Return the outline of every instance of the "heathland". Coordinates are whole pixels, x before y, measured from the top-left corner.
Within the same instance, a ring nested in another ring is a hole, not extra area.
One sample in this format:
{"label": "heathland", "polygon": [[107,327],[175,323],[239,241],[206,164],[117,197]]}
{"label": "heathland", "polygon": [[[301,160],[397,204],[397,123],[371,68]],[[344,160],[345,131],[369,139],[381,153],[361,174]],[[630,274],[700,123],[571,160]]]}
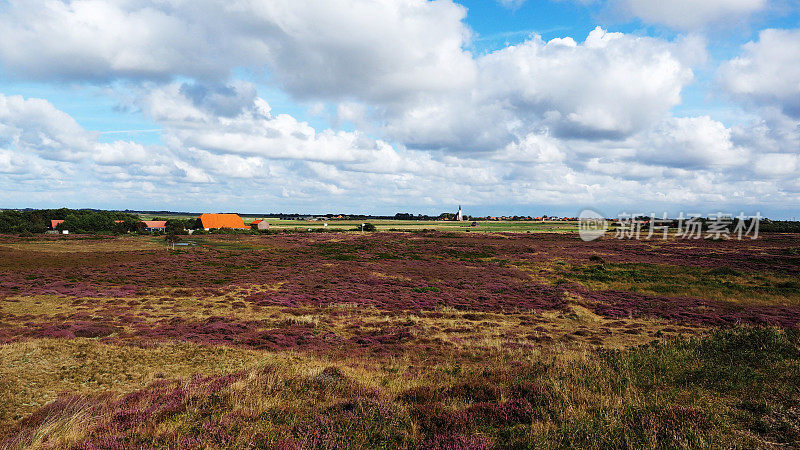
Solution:
{"label": "heathland", "polygon": [[410,224],[383,224],[376,233],[290,231],[269,234],[188,236],[174,250],[156,236],[0,235],[0,448],[404,448],[581,447],[592,448],[783,447],[800,445],[800,236],[766,232],[756,240],[580,240],[566,224],[505,224],[507,232],[495,232],[501,222],[465,232],[414,229]]}

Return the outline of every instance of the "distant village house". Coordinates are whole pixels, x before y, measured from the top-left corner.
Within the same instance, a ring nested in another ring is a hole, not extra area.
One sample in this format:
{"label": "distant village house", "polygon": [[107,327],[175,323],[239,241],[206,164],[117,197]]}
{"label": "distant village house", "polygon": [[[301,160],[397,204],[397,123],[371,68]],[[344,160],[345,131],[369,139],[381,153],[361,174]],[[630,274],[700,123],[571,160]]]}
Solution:
{"label": "distant village house", "polygon": [[150,232],[155,232],[159,231],[163,232],[166,231],[166,221],[143,221],[140,223],[144,224],[144,230]]}
{"label": "distant village house", "polygon": [[250,229],[250,227],[246,226],[242,218],[237,214],[216,214],[204,213],[199,218],[203,228],[207,231],[213,229],[225,228],[236,229]]}
{"label": "distant village house", "polygon": [[[52,220],[50,221],[51,223],[50,230],[47,231],[48,234],[59,234],[59,230],[57,228],[60,224],[64,223],[64,220]],[[69,234],[69,230],[61,230],[60,234]]]}
{"label": "distant village house", "polygon": [[251,227],[252,227],[258,230],[268,230],[270,227],[269,223],[262,219],[258,219],[251,222]]}

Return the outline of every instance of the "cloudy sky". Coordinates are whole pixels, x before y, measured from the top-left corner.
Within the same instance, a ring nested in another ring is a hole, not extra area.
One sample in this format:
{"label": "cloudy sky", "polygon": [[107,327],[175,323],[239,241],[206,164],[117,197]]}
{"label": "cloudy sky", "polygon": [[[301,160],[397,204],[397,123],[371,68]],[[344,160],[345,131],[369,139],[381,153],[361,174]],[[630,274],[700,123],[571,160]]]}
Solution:
{"label": "cloudy sky", "polygon": [[798,0],[154,0],[0,0],[0,207],[82,207],[204,211],[287,212],[439,213],[463,204],[467,214],[575,214],[587,206],[612,216],[621,212],[756,213],[785,218],[800,217],[800,8]]}

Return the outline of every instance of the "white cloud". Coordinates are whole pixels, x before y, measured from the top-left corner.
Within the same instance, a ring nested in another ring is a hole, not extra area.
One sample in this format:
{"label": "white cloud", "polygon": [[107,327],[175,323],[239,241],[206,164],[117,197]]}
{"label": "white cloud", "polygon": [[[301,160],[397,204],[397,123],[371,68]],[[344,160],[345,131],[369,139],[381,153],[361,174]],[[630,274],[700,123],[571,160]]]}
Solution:
{"label": "white cloud", "polygon": [[501,5],[507,8],[512,9],[516,9],[523,5],[527,0],[497,0]]}
{"label": "white cloud", "polygon": [[82,128],[72,117],[57,109],[47,101],[40,99],[25,99],[20,96],[7,96],[0,93],[0,145],[4,141],[21,151],[34,153],[45,159],[66,161],[78,159],[86,156],[92,149],[92,142],[96,137]]}
{"label": "white cloud", "polygon": [[471,55],[461,49],[469,42],[471,31],[461,20],[466,16],[466,9],[448,0],[429,1],[421,0],[343,0],[320,2],[309,0],[285,0],[281,2],[259,2],[253,9],[254,19],[262,27],[270,26],[280,28],[280,34],[271,46],[269,59],[271,71],[287,90],[300,98],[319,97],[339,100],[355,97],[376,102],[386,102],[423,92],[455,89],[469,83],[474,76],[474,65]]}
{"label": "white cloud", "polygon": [[[0,59],[7,71],[26,78],[84,80],[146,79],[167,80],[182,76],[203,81],[196,86],[224,86],[234,68],[266,70],[272,79],[299,100],[344,102],[352,107],[338,107],[339,118],[415,148],[497,149],[543,125],[559,135],[626,136],[653,122],[680,101],[680,91],[692,78],[687,48],[702,53],[702,45],[679,43],[594,30],[581,45],[568,38],[544,42],[539,38],[476,59],[464,49],[472,33],[463,21],[467,10],[449,0],[338,0],[326,2],[299,0],[220,2],[208,0],[104,0],[10,0],[0,7]],[[228,104],[213,104],[213,113],[232,117],[256,94],[239,89],[240,98],[221,92],[187,92],[188,97],[200,97],[211,103],[224,99]]]}
{"label": "white cloud", "polygon": [[35,167],[30,162],[23,154],[8,150],[0,149],[0,173],[7,174],[24,174],[34,172]]}
{"label": "white cloud", "polygon": [[5,37],[0,42],[0,55],[7,70],[24,76],[42,79],[112,79],[118,77],[168,78],[177,73],[205,77],[216,77],[226,74],[229,69],[223,65],[211,64],[211,58],[217,57],[226,62],[243,61],[247,55],[233,47],[230,41],[238,41],[238,36],[221,39],[204,23],[196,21],[189,15],[182,17],[170,13],[174,6],[180,9],[180,2],[171,5],[165,2],[116,0],[112,1],[80,0],[69,2],[54,0],[14,0],[0,6],[0,33]]}
{"label": "white cloud", "polygon": [[[234,118],[256,94],[242,85],[228,86],[231,72],[240,67],[267,74],[296,99],[317,103],[333,101],[340,120],[353,123],[361,129],[412,148],[493,151],[544,127],[557,136],[592,138],[623,138],[659,121],[668,110],[679,103],[682,88],[693,79],[690,66],[704,50],[702,43],[691,39],[675,43],[594,29],[580,45],[568,37],[545,42],[538,38],[475,59],[465,48],[472,33],[463,21],[467,9],[449,0],[337,0],[325,2],[298,0],[220,2],[209,0],[72,0],[9,0],[0,6],[0,60],[7,71],[25,78],[83,80],[145,79],[160,82],[182,76],[201,81],[185,85],[187,99],[201,100],[210,114]],[[186,120],[185,114],[202,114],[192,119],[203,122],[205,113],[174,96],[171,101],[183,101],[186,111],[162,101],[157,105]],[[170,121],[155,108],[149,108],[156,121]],[[269,147],[266,133],[256,145],[261,149]],[[235,129],[224,139],[237,141]],[[221,145],[206,140],[202,146]],[[275,116],[274,126],[283,120]]]}
{"label": "white cloud", "polygon": [[151,161],[154,155],[145,147],[137,143],[124,141],[116,141],[109,143],[96,143],[92,155],[92,160],[101,165],[118,165],[143,164]]}
{"label": "white cloud", "polygon": [[[360,161],[379,152],[380,143],[367,138],[358,132],[317,131],[306,123],[286,114],[273,115],[267,102],[255,96],[243,95],[241,91],[252,92],[252,86],[240,82],[238,86],[210,89],[198,85],[174,84],[148,90],[141,103],[152,119],[164,126],[165,140],[177,148],[196,148],[219,154],[225,153],[276,159],[287,159],[313,161]],[[245,99],[237,106],[238,114],[227,116],[217,114],[216,103],[230,103],[221,92],[226,92],[231,99]],[[206,95],[189,94],[214,92],[214,102],[210,103]]]}
{"label": "white cloud", "polygon": [[[162,129],[159,146],[125,141],[105,142],[47,101],[0,95],[0,173],[0,200],[6,201],[24,187],[63,183],[50,196],[115,201],[121,198],[145,198],[164,207],[238,203],[274,211],[280,205],[368,210],[448,204],[587,204],[617,202],[760,202],[780,204],[798,196],[796,151],[800,138],[797,31],[768,30],[719,72],[723,87],[742,104],[757,105],[760,119],[730,128],[709,117],[671,117],[693,77],[692,68],[705,61],[705,41],[693,34],[673,41],[594,29],[582,43],[568,37],[546,41],[539,37],[476,57],[467,51],[471,32],[464,22],[465,8],[448,0],[295,0],[222,2],[209,0],[0,0],[0,62],[5,73],[27,80],[109,83],[117,92],[134,92],[129,103]],[[762,2],[712,1],[694,5],[696,15],[678,14],[673,4],[627,0],[644,21],[688,29],[758,11]],[[248,77],[284,90],[323,121],[330,111],[347,130],[318,129],[292,115],[275,112],[253,83],[234,79],[244,68]],[[115,185],[116,198],[107,193],[108,183]]]}
{"label": "white cloud", "polygon": [[[70,116],[43,99],[26,99],[20,96],[7,96],[0,93],[0,148],[5,148],[0,156],[0,171],[31,176],[48,185],[68,179],[76,183],[89,182],[93,176],[101,178],[128,179],[132,177],[148,178],[175,174],[177,169],[173,158],[164,150],[124,141],[104,143],[98,141],[99,133],[87,131]],[[178,176],[171,181],[188,181]]]}
{"label": "white cloud", "polygon": [[537,163],[538,165],[553,164],[559,164],[563,162],[565,158],[565,154],[559,147],[559,141],[547,135],[541,134],[529,134],[519,142],[515,142],[510,144],[492,156],[493,160],[510,162],[527,163]]}
{"label": "white cloud", "polygon": [[759,155],[756,160],[754,168],[755,173],[765,177],[773,178],[778,177],[778,178],[795,175],[800,171],[800,155],[792,154],[771,153],[769,154]]}
{"label": "white cloud", "polygon": [[390,105],[378,110],[383,127],[376,131],[389,138],[417,148],[443,148],[458,151],[494,151],[531,133],[546,130],[558,138],[621,139],[660,122],[670,109],[681,102],[681,90],[694,78],[689,64],[703,59],[705,54],[703,41],[692,38],[676,42],[607,32],[598,27],[580,44],[570,38],[556,39],[546,42],[537,36],[521,44],[493,52],[477,59],[478,81],[473,87],[458,92],[419,96],[412,102]]}
{"label": "white cloud", "polygon": [[538,38],[490,54],[480,60],[482,82],[490,98],[510,104],[515,109],[535,117],[561,135],[592,136],[615,136],[628,135],[658,120],[671,108],[681,102],[681,90],[693,77],[691,69],[682,62],[679,46],[656,39],[630,36],[620,33],[609,33],[597,27],[581,45],[569,38],[545,42]]}
{"label": "white cloud", "polygon": [[792,118],[782,113],[780,109],[772,107],[763,107],[758,109],[760,117],[748,123],[742,124],[731,128],[732,138],[736,145],[751,149],[755,153],[798,153],[800,149],[800,117]]}
{"label": "white cloud", "polygon": [[344,99],[352,96],[373,101],[389,101],[418,91],[451,89],[469,82],[474,72],[473,59],[461,49],[470,38],[470,29],[462,22],[467,10],[449,0],[334,0],[323,2],[311,0],[293,0],[220,2],[213,0],[10,0],[0,4],[0,57],[6,70],[21,77],[45,80],[112,80],[121,78],[163,80],[181,76],[209,81],[225,81],[235,68],[248,68],[260,72],[266,69],[282,86],[297,97]]}
{"label": "white cloud", "polygon": [[[26,153],[9,137],[26,132],[18,127],[9,135],[7,121],[0,121],[0,140],[11,144],[0,152],[0,170],[10,177],[0,183],[4,191],[0,201],[28,186],[22,179],[48,186],[54,198],[103,200],[109,184],[113,184],[118,199],[133,195],[160,207],[174,206],[178,200],[196,205],[246,204],[272,210],[281,205],[297,208],[317,208],[324,203],[330,208],[367,210],[429,204],[496,204],[499,199],[507,204],[608,205],[609,199],[625,199],[621,205],[646,205],[652,209],[670,203],[718,206],[725,202],[748,202],[780,205],[800,193],[800,185],[792,181],[798,163],[795,155],[755,153],[734,143],[736,133],[708,117],[663,119],[658,125],[621,140],[560,139],[545,133],[530,133],[490,154],[454,154],[406,149],[353,132],[318,131],[288,115],[272,116],[268,104],[257,96],[241,104],[241,111],[235,116],[214,114],[220,104],[228,104],[251,90],[248,84],[217,89],[175,83],[154,90],[141,102],[164,129],[166,146],[146,146],[124,141],[89,143],[90,152],[79,150],[66,161],[48,161],[35,151]],[[45,100],[17,99],[17,103],[63,115]],[[189,92],[214,92],[215,102]],[[27,121],[25,126],[40,130],[45,125]],[[166,194],[180,189],[179,198]],[[54,133],[52,141],[64,140]],[[77,130],[65,130],[68,136]]]}
{"label": "white cloud", "polygon": [[683,30],[689,30],[724,21],[728,22],[743,19],[754,13],[763,10],[767,5],[767,0],[622,0],[622,4],[627,8],[630,13],[649,23],[661,24],[670,27]]}
{"label": "white cloud", "polygon": [[724,89],[736,98],[756,105],[778,107],[786,114],[800,119],[800,46],[800,29],[786,30],[769,29],[761,31],[757,42],[749,42],[743,46],[741,55],[723,64],[720,70],[720,80]]}
{"label": "white cloud", "polygon": [[639,145],[639,150],[636,154],[636,161],[652,164],[661,164],[672,167],[703,169],[720,168],[745,164],[748,159],[748,153],[744,149],[735,147],[731,139],[731,132],[723,124],[704,115],[703,117],[676,118],[668,119],[653,131],[645,135]]}

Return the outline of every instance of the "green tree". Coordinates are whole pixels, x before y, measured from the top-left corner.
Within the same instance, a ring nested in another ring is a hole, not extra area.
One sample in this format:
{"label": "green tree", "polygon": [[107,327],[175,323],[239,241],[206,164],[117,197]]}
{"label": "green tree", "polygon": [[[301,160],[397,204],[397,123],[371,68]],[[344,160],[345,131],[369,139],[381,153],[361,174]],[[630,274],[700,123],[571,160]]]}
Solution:
{"label": "green tree", "polygon": [[180,219],[166,220],[166,231],[167,235],[183,235],[188,234],[185,228],[185,221]]}

